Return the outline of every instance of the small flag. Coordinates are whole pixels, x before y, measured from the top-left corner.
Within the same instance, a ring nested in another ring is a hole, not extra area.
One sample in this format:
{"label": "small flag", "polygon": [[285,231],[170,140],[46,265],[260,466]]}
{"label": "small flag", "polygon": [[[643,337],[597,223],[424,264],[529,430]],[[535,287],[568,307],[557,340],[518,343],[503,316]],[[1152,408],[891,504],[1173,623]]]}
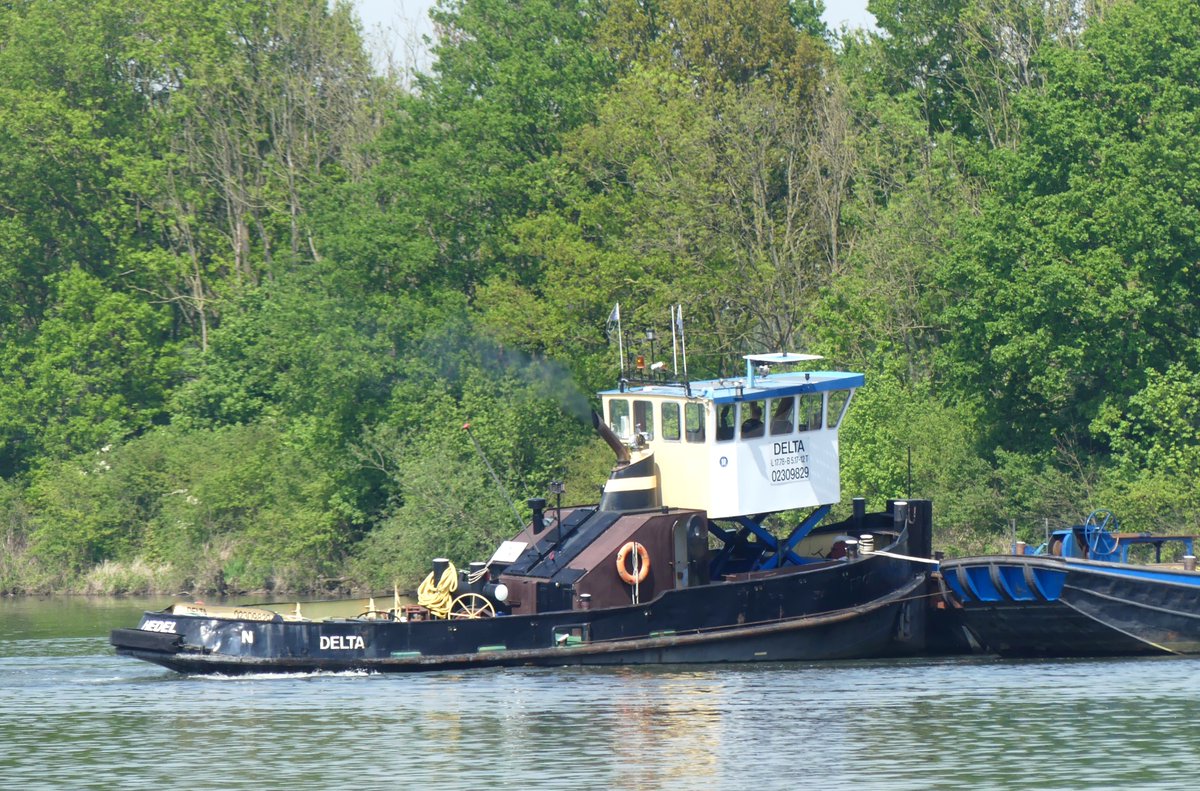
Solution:
{"label": "small flag", "polygon": [[614,305],[614,307],[608,317],[606,327],[606,333],[611,337],[614,326],[619,328],[620,322],[619,302]]}

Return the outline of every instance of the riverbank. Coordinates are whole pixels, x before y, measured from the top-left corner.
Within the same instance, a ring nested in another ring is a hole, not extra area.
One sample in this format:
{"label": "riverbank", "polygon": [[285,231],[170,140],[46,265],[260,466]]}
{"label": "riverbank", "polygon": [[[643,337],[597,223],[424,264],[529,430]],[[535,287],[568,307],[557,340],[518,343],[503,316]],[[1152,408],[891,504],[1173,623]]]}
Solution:
{"label": "riverbank", "polygon": [[172,596],[182,598],[213,597],[328,597],[355,596],[369,588],[348,578],[318,578],[307,584],[296,584],[297,576],[289,575],[288,580],[257,587],[230,585],[220,571],[201,579],[168,563],[154,563],[139,559],[130,562],[104,561],[77,575],[49,572],[32,558],[9,555],[0,560],[0,595],[10,597],[30,596],[39,597],[60,595],[75,596]]}

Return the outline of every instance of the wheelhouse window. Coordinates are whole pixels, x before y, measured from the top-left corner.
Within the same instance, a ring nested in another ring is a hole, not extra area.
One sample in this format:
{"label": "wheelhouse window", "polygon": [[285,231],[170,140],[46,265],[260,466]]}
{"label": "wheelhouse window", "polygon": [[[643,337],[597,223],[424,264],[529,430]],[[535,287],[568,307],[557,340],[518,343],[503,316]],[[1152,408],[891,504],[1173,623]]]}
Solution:
{"label": "wheelhouse window", "polygon": [[771,399],[770,404],[771,419],[770,424],[770,434],[775,435],[790,434],[794,429],[795,409],[795,397],[790,396],[783,398]]}
{"label": "wheelhouse window", "polygon": [[744,401],[741,405],[741,437],[744,439],[762,437],[765,431],[764,414],[765,400]]}
{"label": "wheelhouse window", "polygon": [[662,438],[665,440],[671,440],[678,441],[681,435],[680,412],[680,405],[675,402],[663,402],[661,409],[662,415],[661,419],[662,431]]}
{"label": "wheelhouse window", "polygon": [[736,423],[736,408],[734,404],[724,404],[719,407],[717,417],[717,441],[724,441],[732,440],[734,438]]}
{"label": "wheelhouse window", "polygon": [[637,400],[633,402],[633,414],[635,431],[640,434],[644,434],[647,440],[653,440],[655,435],[654,430],[654,422],[653,403],[649,401]]}
{"label": "wheelhouse window", "polygon": [[628,399],[611,399],[609,403],[609,424],[614,433],[621,438],[627,440],[632,437],[632,426],[630,418],[630,407]]}
{"label": "wheelhouse window", "polygon": [[705,439],[705,412],[703,404],[693,402],[685,403],[684,410],[685,431],[687,441],[693,443],[703,443]]}
{"label": "wheelhouse window", "polygon": [[836,428],[839,424],[843,416],[850,399],[852,392],[851,390],[836,390],[829,393],[828,399],[827,428]]}
{"label": "wheelhouse window", "polygon": [[799,396],[799,423],[798,427],[800,431],[817,430],[821,428],[822,422],[822,410],[823,396],[819,393],[810,393]]}

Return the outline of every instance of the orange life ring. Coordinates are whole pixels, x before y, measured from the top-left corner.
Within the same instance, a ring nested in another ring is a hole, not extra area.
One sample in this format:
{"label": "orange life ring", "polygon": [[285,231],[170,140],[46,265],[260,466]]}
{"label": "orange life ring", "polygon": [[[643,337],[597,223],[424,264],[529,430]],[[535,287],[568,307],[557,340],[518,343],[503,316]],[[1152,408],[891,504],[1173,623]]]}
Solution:
{"label": "orange life ring", "polygon": [[[643,582],[648,576],[650,568],[650,559],[647,549],[640,543],[633,541],[629,541],[621,547],[616,558],[617,571],[620,577],[625,583],[630,585]],[[634,571],[627,570],[626,561],[633,550],[636,550],[636,557],[634,563]]]}

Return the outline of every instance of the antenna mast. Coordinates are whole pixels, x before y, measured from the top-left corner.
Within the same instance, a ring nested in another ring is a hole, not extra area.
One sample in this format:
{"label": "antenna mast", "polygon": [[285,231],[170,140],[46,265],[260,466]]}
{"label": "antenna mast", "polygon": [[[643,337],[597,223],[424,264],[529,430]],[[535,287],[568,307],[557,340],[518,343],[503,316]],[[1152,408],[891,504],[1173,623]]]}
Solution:
{"label": "antenna mast", "polygon": [[678,302],[677,306],[676,315],[678,326],[683,365],[682,371],[685,382],[688,377],[686,350],[686,340],[682,315],[682,304]]}

